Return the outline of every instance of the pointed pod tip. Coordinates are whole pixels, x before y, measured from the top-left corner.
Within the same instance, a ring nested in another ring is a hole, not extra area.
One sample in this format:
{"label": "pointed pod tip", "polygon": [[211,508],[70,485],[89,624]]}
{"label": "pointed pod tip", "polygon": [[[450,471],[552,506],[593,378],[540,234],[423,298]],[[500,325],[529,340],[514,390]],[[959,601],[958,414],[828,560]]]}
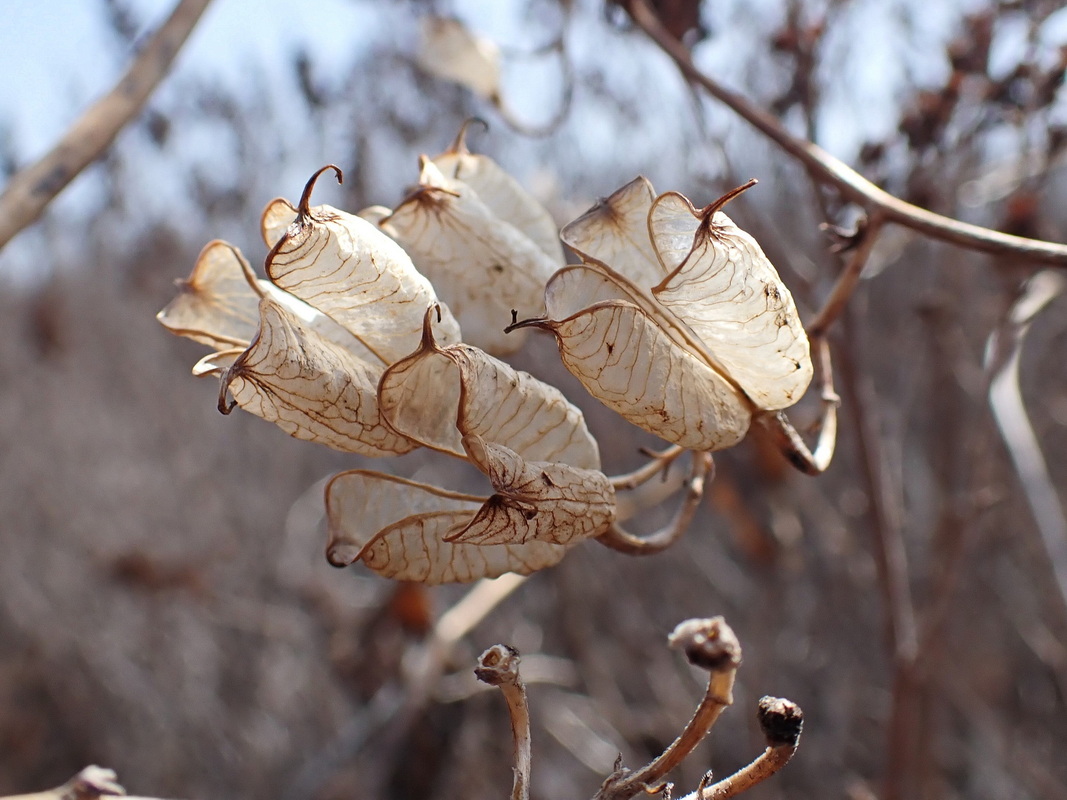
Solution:
{"label": "pointed pod tip", "polygon": [[734,188],[700,211],[700,215],[706,220],[709,220],[716,212],[720,211],[731,201],[758,183],[758,179],[752,178],[744,184]]}
{"label": "pointed pod tip", "polygon": [[512,331],[524,328],[538,328],[551,331],[556,323],[546,316],[536,317],[522,320],[518,320],[516,311],[512,309],[512,323],[505,327],[502,331],[506,334],[511,333]]}
{"label": "pointed pod tip", "polygon": [[343,184],[343,172],[340,167],[333,164],[329,164],[322,167],[313,174],[305,185],[297,210],[300,218],[310,218],[310,198],[319,177],[325,172],[329,170],[333,171],[339,184]]}
{"label": "pointed pod tip", "polygon": [[455,139],[445,154],[460,155],[465,155],[471,153],[466,143],[466,136],[468,131],[472,125],[477,124],[481,125],[486,133],[489,131],[490,127],[487,121],[479,117],[470,117],[464,121]]}

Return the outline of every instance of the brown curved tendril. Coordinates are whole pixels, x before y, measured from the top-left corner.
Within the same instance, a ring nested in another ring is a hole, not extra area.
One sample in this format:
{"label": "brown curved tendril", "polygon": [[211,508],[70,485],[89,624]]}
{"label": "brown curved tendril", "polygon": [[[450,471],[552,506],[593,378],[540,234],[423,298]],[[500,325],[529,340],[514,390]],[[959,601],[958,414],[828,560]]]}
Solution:
{"label": "brown curved tendril", "polygon": [[470,127],[475,124],[480,124],[487,134],[491,127],[487,121],[479,117],[470,117],[464,121],[455,139],[446,152],[447,153],[461,155],[470,153],[466,143],[466,136]]}
{"label": "brown curved tendril", "polygon": [[328,164],[315,172],[308,181],[305,186],[298,205],[298,221],[313,219],[310,208],[310,198],[319,177],[328,170],[333,170],[339,184],[343,184],[343,171],[337,166],[333,164]]}

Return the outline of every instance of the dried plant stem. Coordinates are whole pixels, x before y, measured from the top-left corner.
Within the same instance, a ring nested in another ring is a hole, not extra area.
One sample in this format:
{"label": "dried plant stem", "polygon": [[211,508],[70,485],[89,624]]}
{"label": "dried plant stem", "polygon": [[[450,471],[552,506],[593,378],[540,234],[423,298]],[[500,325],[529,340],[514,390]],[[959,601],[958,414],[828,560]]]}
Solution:
{"label": "dried plant stem", "polygon": [[[484,620],[487,615],[528,579],[524,576],[508,573],[498,578],[480,580],[451,608],[441,616],[423,650],[421,661],[402,693],[393,685],[384,686],[361,715],[352,720],[328,750],[304,766],[282,794],[282,800],[307,797],[317,793],[323,776],[334,771],[340,763],[351,758],[372,740],[389,750],[402,741],[428,704],[457,644]],[[382,792],[373,791],[376,786],[362,786],[366,796],[381,796]]]}
{"label": "dried plant stem", "polygon": [[694,452],[692,456],[692,464],[689,478],[686,483],[684,495],[677,511],[669,523],[655,532],[644,536],[639,536],[629,533],[617,521],[597,541],[610,548],[632,555],[650,555],[661,552],[676,542],[687,530],[703,497],[706,484],[714,479],[714,464],[711,454]]}
{"label": "dried plant stem", "polygon": [[650,460],[644,465],[629,473],[611,477],[610,482],[616,491],[632,490],[645,483],[668,468],[672,463],[686,451],[680,445],[674,445],[660,452],[648,453]]}
{"label": "dried plant stem", "polygon": [[887,731],[885,782],[882,800],[901,800],[906,794],[904,787],[911,774],[912,744],[915,740],[918,676],[916,666],[918,651],[918,633],[910,586],[908,565],[899,511],[903,507],[901,498],[886,472],[884,456],[877,445],[880,440],[876,416],[877,400],[869,377],[858,373],[846,351],[845,368],[842,372],[849,403],[853,407],[854,437],[860,460],[860,474],[865,483],[871,506],[871,525],[879,587],[884,601],[888,647],[892,660],[892,702]]}
{"label": "dried plant stem", "polygon": [[819,475],[829,467],[836,449],[837,427],[837,409],[841,401],[834,388],[832,365],[828,343],[823,336],[811,338],[823,409],[815,451],[810,450],[799,433],[793,426],[784,412],[766,413],[755,416],[754,422],[766,431],[789,462],[798,470],[809,475]]}
{"label": "dried plant stem", "polygon": [[531,770],[531,742],[530,717],[525,687],[519,677],[519,653],[513,649],[502,645],[495,645],[484,652],[480,658],[475,673],[480,681],[499,687],[507,704],[513,734],[514,756],[515,761],[512,800],[528,800]]}
{"label": "dried plant stem", "polygon": [[777,747],[768,747],[756,760],[729,777],[702,789],[692,795],[693,800],[725,800],[749,789],[773,775],[789,762],[796,750],[796,746],[782,745]]}
{"label": "dried plant stem", "polygon": [[635,771],[620,769],[607,778],[596,796],[596,800],[626,800],[642,792],[660,791],[666,776],[683,761],[706,736],[725,708],[733,703],[732,691],[741,656],[740,644],[732,630],[720,616],[709,619],[689,620],[678,625],[669,639],[671,646],[683,650],[691,663],[709,671],[709,679],[706,692],[690,721],[680,735],[660,756],[644,767]]}
{"label": "dried plant stem", "polygon": [[741,95],[724,87],[696,67],[687,48],[666,30],[646,0],[626,0],[625,7],[634,21],[676,64],[685,77],[738,114],[806,168],[817,181],[834,186],[843,197],[864,207],[872,214],[879,211],[886,219],[934,238],[968,248],[995,254],[1010,254],[1016,257],[1063,267],[1067,265],[1067,245],[1010,235],[943,216],[901,200],[872,183],[841,161],[809,141],[795,137],[785,129],[776,117],[754,105]]}
{"label": "dried plant stem", "polygon": [[1039,312],[1067,288],[1067,283],[1059,273],[1045,271],[1036,274],[1027,283],[1024,292],[1011,308],[1008,317],[991,337],[987,347],[987,369],[989,373],[989,402],[1037,526],[1058,592],[1061,612],[1067,612],[1067,519],[1055,484],[1051,476],[1037,435],[1030,421],[1019,382],[1019,371],[1022,348],[1027,332]]}
{"label": "dried plant stem", "polygon": [[89,108],[72,126],[54,148],[39,160],[13,176],[0,198],[0,250],[22,230],[36,220],[55,196],[108,147],[120,130],[134,118],[158,84],[168,73],[173,61],[211,0],[181,0],[168,19],[143,48],[114,89]]}
{"label": "dried plant stem", "polygon": [[82,770],[63,785],[50,790],[29,794],[6,796],[0,800],[95,800],[106,797],[121,797],[125,800],[154,800],[154,798],[145,798],[127,795],[123,787],[117,783],[116,773],[112,770],[92,765]]}
{"label": "dried plant stem", "polygon": [[847,303],[858,285],[862,271],[884,226],[885,216],[883,212],[875,212],[868,221],[859,236],[859,242],[853,250],[850,258],[834,285],[823,306],[806,327],[809,338],[823,338],[831,326],[841,315]]}
{"label": "dried plant stem", "polygon": [[782,698],[762,697],[758,706],[758,717],[767,742],[767,749],[751,763],[732,775],[710,786],[701,786],[695,794],[691,796],[694,800],[726,800],[749,789],[773,775],[789,762],[797,749],[803,721],[803,714],[796,704]]}

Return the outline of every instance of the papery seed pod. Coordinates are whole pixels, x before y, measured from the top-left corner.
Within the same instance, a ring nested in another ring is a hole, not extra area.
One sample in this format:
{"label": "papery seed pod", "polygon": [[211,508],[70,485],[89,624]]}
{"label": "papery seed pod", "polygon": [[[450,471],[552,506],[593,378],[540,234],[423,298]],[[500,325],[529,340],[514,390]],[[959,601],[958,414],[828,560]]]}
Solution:
{"label": "papery seed pod", "polygon": [[[564,363],[595,398],[637,425],[673,443],[695,450],[718,450],[735,444],[746,435],[753,414],[784,408],[798,401],[814,374],[806,336],[791,296],[757,243],[722,214],[721,207],[751,184],[747,184],[699,211],[675,192],[652,199],[651,185],[639,177],[564,229],[564,240],[582,255],[585,264],[559,271],[546,286],[547,316],[517,322],[513,328],[539,327],[554,333]],[[647,223],[642,236],[638,221],[643,214]]]}

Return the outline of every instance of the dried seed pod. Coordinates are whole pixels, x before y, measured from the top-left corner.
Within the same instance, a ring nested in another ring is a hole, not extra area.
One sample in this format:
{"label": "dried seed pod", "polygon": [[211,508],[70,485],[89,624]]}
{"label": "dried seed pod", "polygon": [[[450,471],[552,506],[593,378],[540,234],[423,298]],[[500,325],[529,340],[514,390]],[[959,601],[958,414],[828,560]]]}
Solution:
{"label": "dried seed pod", "polygon": [[327,553],[331,564],[342,567],[360,560],[370,569],[386,577],[430,584],[473,581],[485,577],[495,577],[508,572],[527,574],[554,565],[566,554],[567,546],[536,540],[524,543],[476,544],[448,541],[449,537],[468,527],[487,498],[448,492],[431,486],[377,473],[356,470],[336,475],[327,486],[326,497],[330,536]]}
{"label": "dried seed pod", "polygon": [[258,324],[258,304],[264,290],[255,291],[255,277],[250,277],[247,266],[237,249],[224,241],[214,240],[206,245],[198,256],[190,277],[178,283],[180,293],[157,315],[157,319],[172,332],[220,350],[236,346],[246,346],[254,335]]}
{"label": "dried seed pod", "polygon": [[[266,260],[266,271],[272,282],[332,318],[387,365],[409,353],[419,345],[424,309],[438,301],[433,288],[425,277],[416,270],[409,256],[391,239],[366,220],[327,206],[310,207],[310,194],[317,178],[327,166],[308,182],[297,210],[297,216],[273,247]],[[447,309],[443,309],[439,337],[449,343],[460,339],[458,326]]]}
{"label": "dried seed pod", "polygon": [[363,359],[319,334],[273,300],[264,297],[260,305],[260,327],[251,345],[223,371],[220,390],[220,410],[228,411],[232,407],[226,400],[227,390],[243,409],[277,425],[294,437],[321,443],[338,450],[375,456],[405,453],[417,447],[417,443],[398,434],[381,422],[375,394],[382,366]]}
{"label": "dried seed pod", "polygon": [[[673,443],[695,450],[718,450],[735,444],[745,436],[754,413],[781,409],[798,401],[814,374],[807,339],[791,296],[757,243],[719,210],[751,183],[698,210],[677,192],[654,198],[650,184],[639,177],[564,229],[563,239],[583,256],[584,264],[557,272],[546,288],[547,316],[517,322],[512,328],[540,327],[555,334],[563,362],[595,397],[633,423]],[[638,221],[645,218],[643,234]]]}
{"label": "dried seed pod", "polygon": [[463,458],[467,454],[461,438],[467,434],[507,446],[528,461],[554,461],[585,469],[599,469],[599,449],[580,412],[559,390],[467,344],[442,347],[435,338],[434,309],[428,309],[424,319],[423,338],[418,350],[385,370],[379,385],[379,404],[386,423],[399,432],[426,445]]}
{"label": "dried seed pod", "polygon": [[421,42],[416,57],[418,65],[433,75],[459,84],[493,103],[499,102],[500,92],[500,56],[498,47],[490,40],[474,34],[460,20],[427,15],[420,19]]}
{"label": "dried seed pod", "polygon": [[[381,229],[396,239],[411,256],[419,268],[441,291],[442,298],[463,323],[464,340],[496,356],[516,351],[525,337],[504,334],[514,308],[525,314],[539,314],[543,308],[543,290],[548,279],[562,265],[560,256],[551,257],[517,225],[498,215],[496,208],[488,205],[470,185],[445,175],[432,160],[422,157],[419,186],[390,215],[379,222]],[[514,198],[513,192],[490,179],[495,194]],[[533,212],[521,212],[525,219]]]}

